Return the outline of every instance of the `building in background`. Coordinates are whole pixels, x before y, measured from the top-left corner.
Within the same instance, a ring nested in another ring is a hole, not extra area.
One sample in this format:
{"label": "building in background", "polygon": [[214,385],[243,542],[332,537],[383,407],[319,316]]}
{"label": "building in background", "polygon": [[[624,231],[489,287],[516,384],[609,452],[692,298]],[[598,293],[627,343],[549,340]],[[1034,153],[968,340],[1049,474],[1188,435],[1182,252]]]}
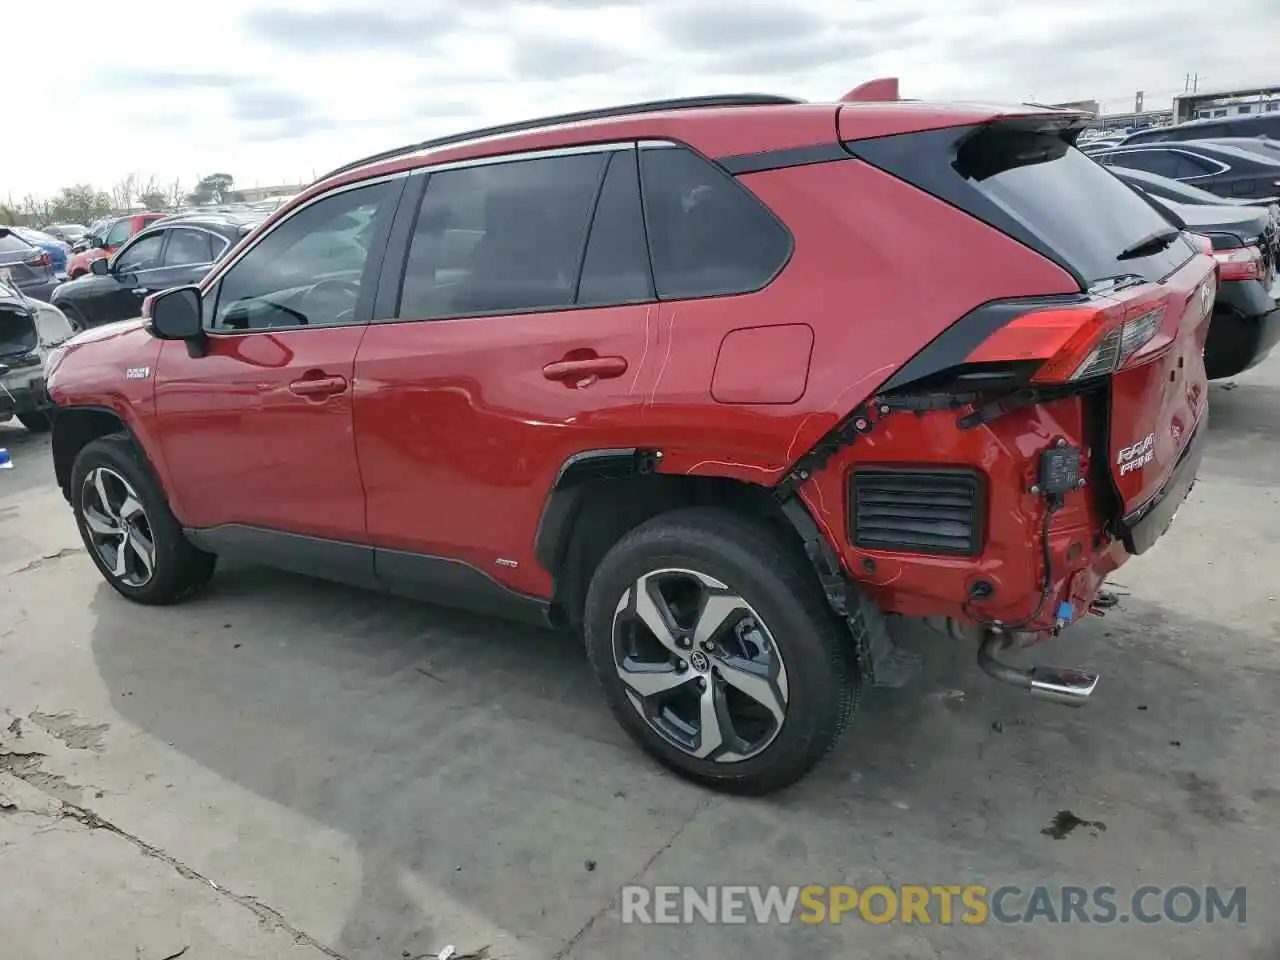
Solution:
{"label": "building in background", "polygon": [[1280,112],[1280,84],[1268,86],[1203,92],[1186,93],[1176,96],[1173,101],[1174,122],[1179,123],[1194,119],[1213,118],[1241,115],[1256,115],[1260,113]]}

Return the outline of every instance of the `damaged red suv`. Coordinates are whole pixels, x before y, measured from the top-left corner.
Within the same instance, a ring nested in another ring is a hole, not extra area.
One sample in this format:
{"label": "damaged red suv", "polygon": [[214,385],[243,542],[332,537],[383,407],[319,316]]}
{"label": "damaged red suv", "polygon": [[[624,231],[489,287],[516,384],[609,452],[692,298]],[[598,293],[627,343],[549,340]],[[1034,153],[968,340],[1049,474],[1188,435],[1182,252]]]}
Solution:
{"label": "damaged red suv", "polygon": [[1105,576],[1162,535],[1193,482],[1204,444],[1207,389],[1202,353],[1217,281],[1213,256],[1072,145],[1084,118],[1066,111],[903,102],[882,82],[825,105],[768,96],[703,97],[567,115],[429,141],[365,159],[325,176],[224,256],[201,284],[153,295],[142,318],[80,333],[49,365],[55,470],[93,560],[113,588],[138,603],[172,603],[205,584],[221,556],[579,630],[610,707],[640,745],[683,775],[731,791],[765,793],[802,777],[836,741],[866,684],[901,685],[918,665],[889,639],[885,614],[930,618],[976,644],[987,672],[1050,698],[1079,703],[1097,679],[1084,671],[1010,668],[997,659],[1002,647],[1054,633],[1091,610]]}

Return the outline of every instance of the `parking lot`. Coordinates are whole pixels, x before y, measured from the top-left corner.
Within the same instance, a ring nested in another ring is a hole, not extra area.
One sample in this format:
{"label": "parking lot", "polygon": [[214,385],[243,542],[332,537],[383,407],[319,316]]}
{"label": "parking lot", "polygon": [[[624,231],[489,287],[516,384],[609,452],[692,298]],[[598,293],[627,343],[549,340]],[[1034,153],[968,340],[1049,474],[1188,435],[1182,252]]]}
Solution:
{"label": "parking lot", "polygon": [[[1122,608],[1071,630],[1038,656],[1098,668],[1103,678],[1089,706],[1077,711],[1033,701],[979,673],[970,647],[917,630],[902,639],[928,657],[924,677],[905,690],[871,690],[836,752],[798,787],[764,801],[727,798],[688,785],[644,758],[610,718],[575,642],[558,635],[251,568],[225,569],[198,600],[163,610],[123,602],[92,569],[52,476],[47,438],[0,426],[16,468],[0,474],[0,562],[7,622],[0,624],[0,914],[7,959],[397,958],[435,956],[446,946],[495,958],[1035,957],[1279,957],[1280,779],[1275,743],[1280,700],[1280,358],[1259,368],[1211,391],[1211,445],[1199,481],[1167,539],[1116,576]],[[1245,923],[873,925],[851,915],[838,925],[623,925],[619,892],[625,884],[762,884],[1112,886],[1248,887]]]}

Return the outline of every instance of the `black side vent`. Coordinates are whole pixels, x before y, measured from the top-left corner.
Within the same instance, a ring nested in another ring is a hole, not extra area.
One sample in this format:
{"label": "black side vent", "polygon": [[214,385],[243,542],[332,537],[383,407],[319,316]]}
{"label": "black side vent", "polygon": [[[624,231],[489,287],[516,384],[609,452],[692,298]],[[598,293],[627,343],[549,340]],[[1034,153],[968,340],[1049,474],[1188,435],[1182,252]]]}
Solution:
{"label": "black side vent", "polygon": [[946,555],[976,555],[982,551],[985,522],[985,488],[981,474],[967,469],[940,469],[879,468],[854,470],[849,486],[849,537],[857,547]]}

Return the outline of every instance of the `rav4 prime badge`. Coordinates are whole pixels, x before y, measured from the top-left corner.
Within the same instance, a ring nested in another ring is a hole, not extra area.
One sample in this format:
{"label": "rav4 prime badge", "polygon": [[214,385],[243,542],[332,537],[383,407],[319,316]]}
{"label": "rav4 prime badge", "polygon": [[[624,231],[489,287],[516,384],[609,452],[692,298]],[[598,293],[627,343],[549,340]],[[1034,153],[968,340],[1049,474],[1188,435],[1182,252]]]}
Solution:
{"label": "rav4 prime badge", "polygon": [[149,366],[135,367],[127,368],[125,373],[126,379],[130,380],[143,379],[149,378],[151,372]]}
{"label": "rav4 prime badge", "polygon": [[1142,440],[1119,451],[1116,462],[1120,468],[1119,472],[1121,476],[1125,475],[1148,464],[1154,459],[1155,447],[1155,433],[1150,433]]}

